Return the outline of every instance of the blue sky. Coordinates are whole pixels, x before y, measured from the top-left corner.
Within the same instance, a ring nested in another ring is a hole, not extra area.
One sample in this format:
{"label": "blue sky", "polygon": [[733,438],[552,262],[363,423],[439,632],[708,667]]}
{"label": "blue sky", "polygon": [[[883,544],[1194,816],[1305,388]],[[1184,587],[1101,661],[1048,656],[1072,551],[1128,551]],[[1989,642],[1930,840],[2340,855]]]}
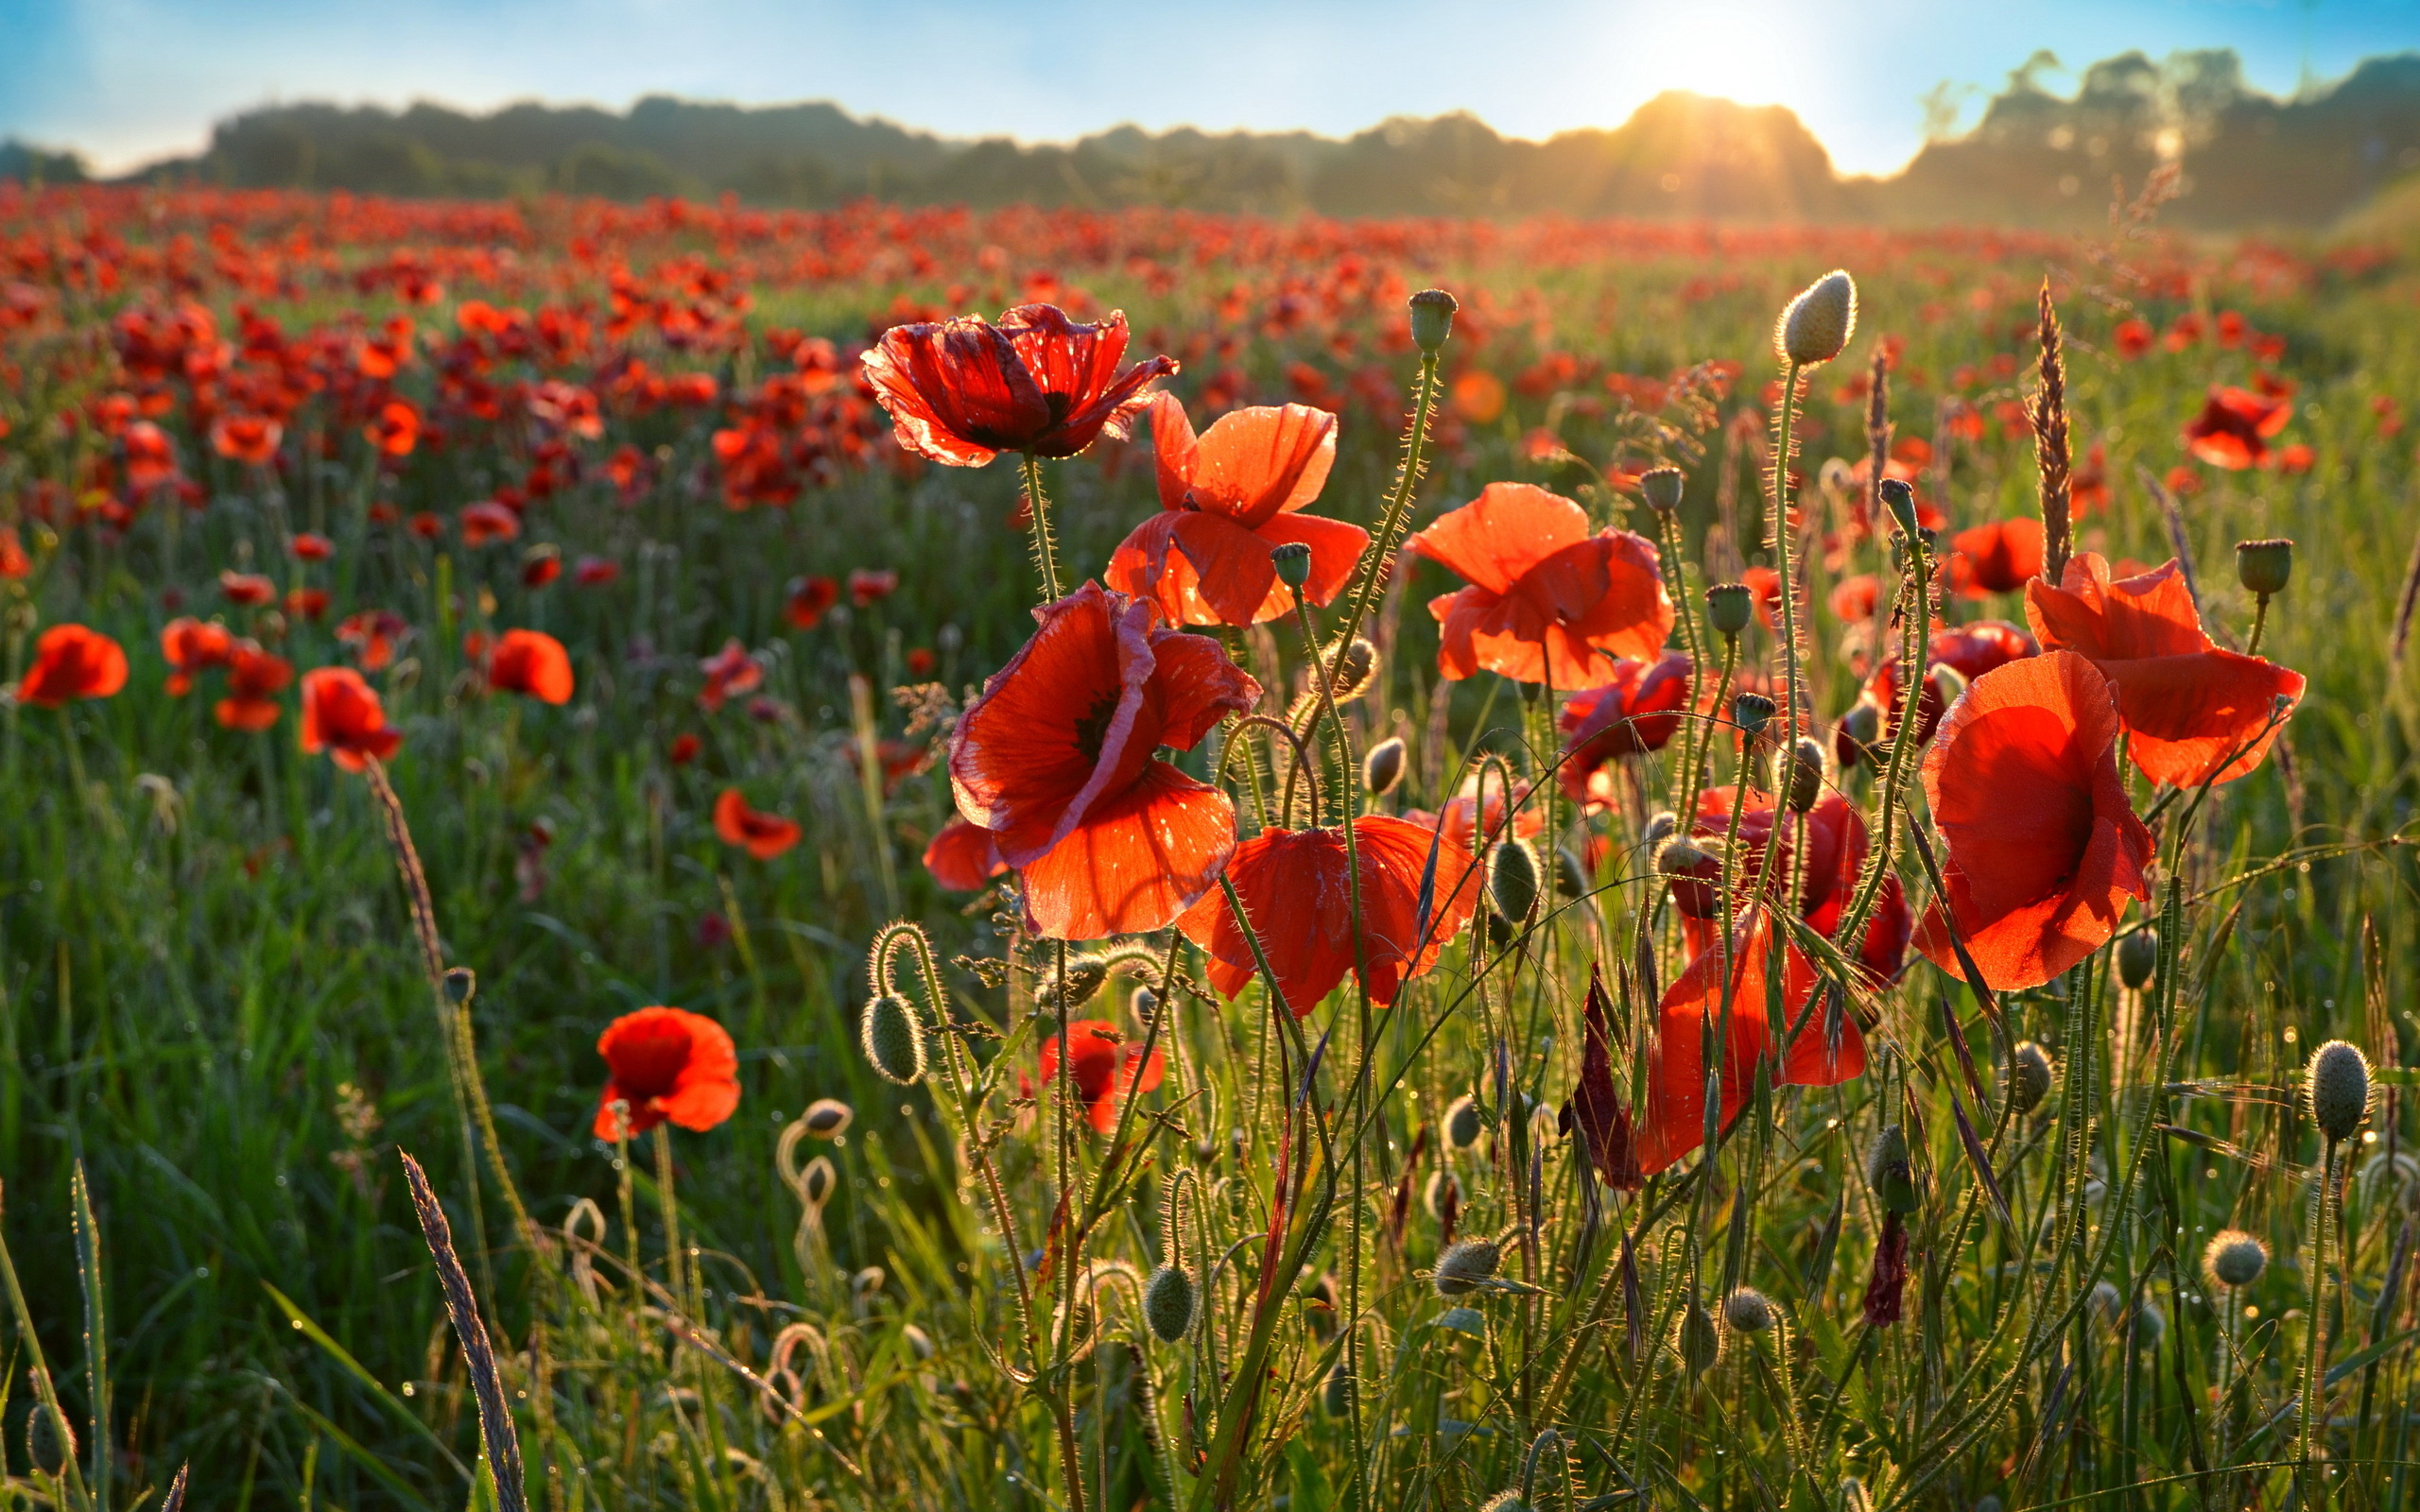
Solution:
{"label": "blue sky", "polygon": [[2039,47],[2074,66],[2124,51],[2234,46],[2256,85],[2290,94],[2305,73],[2332,79],[2365,56],[2420,47],[2420,0],[1213,0],[1189,4],[1079,0],[1051,6],[931,0],[849,5],[816,0],[0,0],[0,134],[78,148],[109,169],[199,146],[216,117],[273,99],[402,104],[424,98],[476,109],[527,98],[620,106],[648,92],[752,103],[818,98],[942,133],[1060,140],[1116,124],[1355,131],[1389,115],[1468,109],[1512,135],[1617,124],[1653,93],[1675,87],[1794,108],[1850,171],[1890,171],[1920,146],[1922,95],[1943,81],[1992,90]]}

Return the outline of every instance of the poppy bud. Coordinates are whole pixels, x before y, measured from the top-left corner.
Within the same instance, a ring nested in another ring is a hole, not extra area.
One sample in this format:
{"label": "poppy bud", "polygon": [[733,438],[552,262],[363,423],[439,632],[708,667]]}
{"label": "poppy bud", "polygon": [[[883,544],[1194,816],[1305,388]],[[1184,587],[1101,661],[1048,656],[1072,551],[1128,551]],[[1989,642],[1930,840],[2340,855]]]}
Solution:
{"label": "poppy bud", "polygon": [[1433,1275],[1433,1286],[1440,1297],[1449,1297],[1467,1295],[1494,1278],[1501,1258],[1500,1247],[1491,1240],[1467,1239],[1450,1246],[1439,1258]]}
{"label": "poppy bud", "polygon": [[465,967],[456,967],[446,970],[443,978],[444,992],[448,1003],[456,1006],[466,1006],[475,995],[476,980],[475,971]]}
{"label": "poppy bud", "polygon": [[2307,1073],[2307,1092],[2312,1118],[2331,1144],[2350,1139],[2367,1115],[2370,1091],[2370,1068],[2361,1051],[2348,1041],[2334,1040],[2322,1044],[2311,1057]]}
{"label": "poppy bud", "polygon": [[1589,878],[1582,859],[1566,846],[1557,846],[1555,852],[1556,887],[1560,896],[1575,899],[1585,896],[1592,890]]}
{"label": "poppy bud", "polygon": [[1453,296],[1444,290],[1432,288],[1412,295],[1409,301],[1411,334],[1416,345],[1425,352],[1433,354],[1440,350],[1450,336],[1453,319],[1459,306]]}
{"label": "poppy bud", "polygon": [[1744,583],[1721,583],[1708,588],[1705,592],[1709,621],[1717,632],[1727,638],[1736,637],[1744,631],[1754,611],[1751,592]]}
{"label": "poppy bud", "polygon": [[2246,590],[2265,598],[2283,592],[2288,584],[2293,561],[2293,541],[2283,538],[2240,541],[2236,546],[2236,558],[2239,581]]}
{"label": "poppy bud", "polygon": [[1945,662],[1934,664],[1927,673],[1927,681],[1937,691],[1945,710],[1954,706],[1964,694],[1968,686],[1968,679],[1954,667]]}
{"label": "poppy bud", "polygon": [[1789,363],[1803,367],[1823,363],[1838,357],[1854,333],[1857,311],[1856,287],[1848,272],[1837,269],[1816,282],[1791,301],[1775,323],[1774,343],[1776,353]]}
{"label": "poppy bud", "polygon": [[1693,1294],[1685,1305],[1676,1322],[1673,1348],[1683,1366],[1691,1377],[1703,1376],[1720,1357],[1722,1340],[1713,1316]]}
{"label": "poppy bud", "polygon": [[1647,504],[1660,514],[1670,514],[1679,508],[1684,499],[1685,476],[1677,467],[1664,466],[1652,469],[1642,474],[1639,479],[1642,495]]}
{"label": "poppy bud", "polygon": [[1883,1126],[1868,1152],[1866,1173],[1869,1185],[1886,1211],[1901,1214],[1914,1213],[1918,1205],[1918,1194],[1910,1164],[1909,1145],[1901,1125],[1893,1124]]}
{"label": "poppy bud", "polygon": [[2027,1113],[2039,1106],[2052,1089],[2053,1069],[2048,1054],[2034,1041],[2025,1040],[2013,1047],[2008,1076],[2009,1096],[2016,1112]]}
{"label": "poppy bud", "polygon": [[1350,1412],[1354,1395],[1354,1380],[1340,1359],[1327,1376],[1322,1389],[1322,1403],[1323,1411],[1331,1418],[1342,1418]]}
{"label": "poppy bud", "polygon": [[[1358,696],[1367,690],[1377,669],[1377,653],[1374,644],[1365,638],[1356,637],[1334,661],[1334,670],[1330,683],[1330,692],[1335,702],[1343,703]],[[1322,653],[1322,665],[1329,660],[1328,653]]]}
{"label": "poppy bud", "polygon": [[1787,804],[1793,812],[1804,814],[1812,810],[1822,796],[1826,775],[1824,748],[1821,744],[1810,738],[1801,737],[1791,745],[1788,765]]}
{"label": "poppy bud", "polygon": [[1129,1012],[1139,1025],[1147,1029],[1151,1025],[1159,1005],[1159,999],[1156,993],[1147,987],[1137,987],[1131,994],[1129,1000]]}
{"label": "poppy bud", "polygon": [[1527,919],[1538,902],[1541,881],[1537,858],[1527,845],[1517,840],[1505,840],[1495,846],[1489,854],[1488,882],[1491,905],[1498,917],[1512,923]]}
{"label": "poppy bud", "polygon": [[1186,1337],[1194,1320],[1196,1306],[1196,1284],[1188,1272],[1174,1264],[1163,1264],[1152,1273],[1146,1283],[1143,1311],[1150,1332],[1164,1343],[1174,1344]]}
{"label": "poppy bud", "polygon": [[1361,765],[1365,789],[1373,796],[1382,796],[1392,790],[1402,779],[1406,768],[1407,747],[1401,737],[1391,737],[1369,749]]}
{"label": "poppy bud", "polygon": [[[1450,1209],[1458,1210],[1460,1202],[1459,1182],[1451,1171],[1441,1167],[1433,1172],[1423,1189],[1423,1208],[1432,1219],[1443,1221]],[[1474,1116],[1474,1136],[1477,1122]]]}
{"label": "poppy bud", "polygon": [[923,1026],[907,1000],[894,994],[882,994],[868,1002],[861,1022],[861,1043],[872,1067],[887,1080],[905,1086],[919,1082],[925,1071],[925,1045]]}
{"label": "poppy bud", "polygon": [[821,1139],[833,1139],[845,1132],[853,1121],[854,1111],[848,1104],[830,1098],[820,1098],[811,1103],[802,1115],[800,1123],[809,1136]]}
{"label": "poppy bud", "polygon": [[1482,1131],[1483,1120],[1474,1097],[1466,1093],[1449,1105],[1443,1118],[1443,1132],[1449,1144],[1458,1149],[1467,1149],[1476,1144]]}
{"label": "poppy bud", "polygon": [[1723,1301],[1723,1321],[1734,1332],[1755,1333],[1769,1330],[1776,1320],[1773,1305],[1765,1295],[1752,1287],[1741,1286],[1730,1293]]}
{"label": "poppy bud", "polygon": [[1885,478],[1879,489],[1881,502],[1904,536],[1916,537],[1920,528],[1913,488],[1907,480],[1896,478]]}
{"label": "poppy bud", "polygon": [[2203,1265],[2205,1278],[2214,1288],[2240,1289],[2257,1282],[2269,1261],[2269,1252],[2263,1241],[2240,1229],[2225,1229],[2213,1236],[2204,1251]]}
{"label": "poppy bud", "polygon": [[1515,936],[1515,927],[1493,910],[1492,905],[1484,917],[1485,929],[1490,950],[1499,953],[1509,949]]}
{"label": "poppy bud", "polygon": [[1059,974],[1054,971],[1050,978],[1055,990],[1062,990],[1066,1007],[1071,1010],[1089,1002],[1098,994],[1108,980],[1109,969],[1107,961],[1098,955],[1069,956],[1064,965],[1063,988],[1058,988]]}
{"label": "poppy bud", "polygon": [[1843,755],[1844,761],[1853,756],[1861,759],[1871,753],[1871,747],[1880,739],[1881,711],[1878,704],[1861,698],[1841,715],[1838,729],[1846,746]]}
{"label": "poppy bud", "polygon": [[1662,847],[1655,856],[1655,868],[1662,874],[1671,876],[1690,874],[1704,864],[1714,859],[1710,853],[1686,838],[1676,838]]}
{"label": "poppy bud", "polygon": [[807,1163],[799,1179],[797,1192],[803,1203],[819,1211],[827,1202],[838,1184],[837,1170],[828,1157],[818,1156]]}
{"label": "poppy bud", "polygon": [[1306,543],[1296,541],[1282,543],[1272,548],[1269,554],[1278,576],[1288,587],[1299,589],[1307,583],[1311,572],[1310,548]]}
{"label": "poppy bud", "polygon": [[1522,1500],[1517,1489],[1507,1488],[1481,1504],[1480,1512],[1531,1512],[1529,1504]]}
{"label": "poppy bud", "polygon": [[1734,720],[1747,739],[1752,741],[1762,733],[1777,711],[1777,707],[1772,698],[1756,693],[1741,693],[1735,697],[1733,707]]}
{"label": "poppy bud", "polygon": [[2137,1305],[2132,1341],[2135,1349],[2148,1351],[2156,1349],[2164,1335],[2166,1321],[2164,1312],[2152,1300],[2145,1299]]}
{"label": "poppy bud", "polygon": [[2141,991],[2152,979],[2157,969],[2160,941],[2156,931],[2147,925],[2123,937],[2118,943],[2116,953],[2118,974],[2124,987],[2131,990]]}
{"label": "poppy bud", "polygon": [[78,1454],[77,1436],[62,1413],[55,1414],[39,1402],[27,1417],[26,1434],[27,1457],[38,1471],[52,1478],[60,1477]]}
{"label": "poppy bud", "polygon": [[1658,812],[1650,819],[1643,836],[1644,843],[1651,847],[1671,836],[1679,830],[1679,819],[1676,813],[1668,810]]}

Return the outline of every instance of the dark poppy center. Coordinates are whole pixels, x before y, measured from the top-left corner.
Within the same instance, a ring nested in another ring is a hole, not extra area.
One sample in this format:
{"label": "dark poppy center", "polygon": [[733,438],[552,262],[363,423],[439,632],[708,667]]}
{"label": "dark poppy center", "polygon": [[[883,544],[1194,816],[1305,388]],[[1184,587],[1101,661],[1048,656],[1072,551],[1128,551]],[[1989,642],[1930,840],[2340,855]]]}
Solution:
{"label": "dark poppy center", "polygon": [[1102,694],[1085,713],[1078,718],[1075,725],[1077,745],[1088,762],[1097,763],[1100,757],[1108,727],[1115,717],[1120,699],[1117,692]]}
{"label": "dark poppy center", "polygon": [[657,1026],[640,1034],[627,1034],[615,1044],[609,1063],[617,1088],[636,1105],[671,1093],[687,1063],[692,1046],[689,1032],[678,1024]]}

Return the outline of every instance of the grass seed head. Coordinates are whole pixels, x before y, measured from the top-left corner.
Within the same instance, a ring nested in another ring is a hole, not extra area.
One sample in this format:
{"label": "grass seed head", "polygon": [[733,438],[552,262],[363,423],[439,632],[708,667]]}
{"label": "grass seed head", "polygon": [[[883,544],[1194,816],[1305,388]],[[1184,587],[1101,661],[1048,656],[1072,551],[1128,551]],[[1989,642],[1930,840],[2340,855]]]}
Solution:
{"label": "grass seed head", "polygon": [[1457,1241],[1441,1255],[1434,1269],[1433,1283],[1439,1297],[1453,1297],[1468,1295],[1494,1278],[1501,1259],[1500,1246],[1485,1238]]}

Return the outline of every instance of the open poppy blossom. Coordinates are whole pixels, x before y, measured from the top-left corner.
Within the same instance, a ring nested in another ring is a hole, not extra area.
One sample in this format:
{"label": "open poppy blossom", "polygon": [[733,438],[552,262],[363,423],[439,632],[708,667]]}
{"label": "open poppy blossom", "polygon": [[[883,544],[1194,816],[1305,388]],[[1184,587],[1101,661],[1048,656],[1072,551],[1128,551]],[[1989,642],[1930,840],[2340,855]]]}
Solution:
{"label": "open poppy blossom", "polygon": [[[1953,576],[1962,592],[1976,596],[2016,591],[2042,572],[2045,558],[2044,525],[2039,518],[2029,515],[1989,523],[1960,532],[1952,538]],[[1963,562],[1962,572],[1955,563]]]}
{"label": "open poppy blossom", "polygon": [[2238,779],[2259,765],[2284,721],[2273,718],[2275,699],[2297,705],[2307,686],[2303,675],[2263,660],[2219,648],[2204,629],[2190,591],[2174,560],[2136,576],[2116,577],[2101,556],[2087,552],[2070,560],[2062,588],[2037,583],[2028,590],[2028,616],[2045,645],[2082,654],[2115,684],[2131,760],[2152,782],[2184,787]]}
{"label": "open poppy blossom", "polygon": [[[1313,1009],[1356,966],[1347,849],[1340,826],[1295,832],[1271,828],[1238,845],[1225,870],[1253,922],[1287,1005],[1298,1019]],[[1392,1005],[1403,982],[1433,969],[1444,945],[1469,922],[1480,890],[1470,852],[1429,828],[1374,814],[1354,821],[1362,919],[1361,953],[1372,1003]],[[1208,954],[1208,981],[1231,1001],[1254,978],[1257,969],[1251,943],[1222,891],[1206,894],[1179,919],[1179,929]],[[1420,891],[1433,850],[1436,857],[1431,913],[1425,931],[1419,914]]]}
{"label": "open poppy blossom", "polygon": [[1953,921],[1988,985],[1998,991],[2040,986],[2081,961],[2113,935],[2129,899],[2149,899],[2143,869],[2152,856],[2152,837],[2132,809],[2114,754],[2120,729],[2118,687],[2083,656],[2056,648],[1979,677],[1947,714],[1921,772],[1929,805],[1944,840],[1946,897],[1932,903],[1916,931],[1914,945],[1949,973],[1963,975],[1948,930]]}
{"label": "open poppy blossom", "polygon": [[1011,868],[998,853],[991,832],[954,815],[931,839],[922,856],[923,863],[941,887],[950,891],[970,892],[982,890],[994,877],[1007,873]]}
{"label": "open poppy blossom", "polygon": [[272,581],[266,576],[221,570],[218,580],[222,594],[229,603],[241,607],[255,607],[271,603],[276,596],[276,590]]}
{"label": "open poppy blossom", "polygon": [[1558,722],[1566,743],[1560,777],[1565,793],[1574,800],[1600,808],[1613,801],[1612,774],[1605,769],[1618,759],[1648,754],[1664,747],[1677,731],[1690,697],[1692,664],[1685,653],[1671,650],[1651,662],[1628,659],[1616,662],[1613,680],[1566,701]]}
{"label": "open poppy blossom", "polygon": [[2288,398],[2256,393],[2237,387],[2211,388],[2203,409],[2187,426],[2184,433],[2189,453],[2199,460],[2230,471],[2264,465],[2270,456],[2269,440],[2280,433],[2290,419],[2293,406]]}
{"label": "open poppy blossom", "polygon": [[1326,605],[1343,589],[1370,538],[1360,526],[1299,512],[1320,494],[1334,463],[1338,421],[1332,413],[1297,404],[1236,409],[1219,419],[1198,438],[1179,399],[1166,391],[1152,396],[1150,413],[1161,511],[1133,530],[1114,553],[1105,575],[1108,587],[1155,602],[1170,624],[1246,626],[1291,612],[1293,593],[1276,576],[1270,548],[1295,542],[1310,547],[1309,576],[1303,592],[1313,604]]}
{"label": "open poppy blossom", "polygon": [[228,662],[227,695],[214,706],[214,718],[223,727],[253,733],[274,726],[284,710],[275,696],[291,682],[295,674],[291,662],[247,639],[233,644]]}
{"label": "open poppy blossom", "polygon": [[706,679],[698,696],[699,703],[709,712],[718,712],[731,696],[751,693],[762,685],[764,675],[762,666],[735,637],[727,641],[719,652],[699,662]]}
{"label": "open poppy blossom", "polygon": [[209,428],[213,449],[222,457],[250,466],[265,466],[274,459],[283,438],[283,428],[279,421],[267,416],[245,414],[225,414],[216,418]]}
{"label": "open poppy blossom", "polygon": [[489,499],[463,507],[458,522],[464,546],[475,547],[515,540],[521,533],[521,519],[509,506]]}
{"label": "open poppy blossom", "polygon": [[[2040,654],[2040,645],[2029,632],[2006,622],[1992,619],[1934,630],[1927,644],[1927,673],[1917,703],[1917,725],[1914,735],[1919,747],[1930,739],[1946,704],[1937,669],[1947,667],[1968,681],[2010,662]],[[1886,754],[1900,707],[1901,664],[1895,658],[1883,662],[1867,680],[1858,702],[1877,709],[1876,752]],[[1847,765],[1860,755],[1843,730],[1836,742],[1840,760]]]}
{"label": "open poppy blossom", "polygon": [[1026,304],[1006,310],[997,325],[974,317],[892,327],[860,360],[877,402],[890,414],[904,448],[946,466],[982,466],[1005,451],[1054,458],[1076,455],[1105,433],[1123,439],[1132,416],[1146,404],[1145,385],[1179,370],[1175,360],[1163,355],[1119,369],[1130,335],[1122,311],[1097,324],[1079,324],[1052,304]]}
{"label": "open poppy blossom", "polygon": [[[1805,923],[1826,938],[1833,938],[1862,876],[1870,837],[1858,809],[1837,792],[1825,792],[1805,817],[1804,828],[1792,818],[1785,823],[1772,872],[1779,894],[1788,895],[1796,880],[1792,909]],[[1720,857],[1713,855],[1670,878],[1670,887],[1689,951],[1699,954],[1713,947],[1725,919],[1736,920],[1740,904],[1724,905]],[[1909,940],[1911,919],[1900,882],[1888,876],[1859,944],[1858,959],[1874,986],[1887,984],[1899,974]],[[1751,792],[1739,815],[1732,880],[1742,900],[1754,889],[1776,824],[1772,796]],[[1740,801],[1738,788],[1724,785],[1702,792],[1691,836],[1715,850],[1729,836],[1732,807]]]}
{"label": "open poppy blossom", "polygon": [[785,593],[784,615],[789,624],[802,630],[814,628],[838,602],[840,591],[838,583],[829,576],[808,576],[792,579]]}
{"label": "open poppy blossom", "polygon": [[399,458],[409,455],[417,446],[423,428],[420,413],[408,401],[391,400],[384,404],[364,431],[365,437],[379,452],[388,456]]}
{"label": "open poppy blossom", "polygon": [[196,678],[203,672],[226,664],[234,650],[234,637],[223,625],[184,616],[172,620],[161,632],[162,656],[171,669],[164,687],[171,696],[181,697],[190,691]]}
{"label": "open poppy blossom", "polygon": [[1663,584],[1656,548],[1642,536],[1610,529],[1591,535],[1584,511],[1576,502],[1526,483],[1489,484],[1475,502],[1446,513],[1406,543],[1465,578],[1471,586],[1430,601],[1430,612],[1442,624],[1439,666],[1445,679],[1460,679],[1485,669],[1522,682],[1546,681],[1572,691],[1599,687],[1617,678],[1616,659],[1651,660],[1659,654],[1677,616]]}
{"label": "open poppy blossom", "polygon": [[[600,1037],[596,1047],[610,1073],[592,1128],[595,1138],[610,1141],[634,1137],[666,1123],[695,1131],[708,1130],[729,1119],[740,1098],[735,1046],[729,1033],[714,1020],[675,1007],[654,1005],[614,1019]],[[615,1115],[615,1102],[627,1104],[627,1126]]]}
{"label": "open poppy blossom", "polygon": [[380,697],[356,672],[349,668],[317,668],[302,675],[300,747],[306,753],[326,752],[344,771],[363,771],[371,760],[384,761],[399,748],[404,735],[387,725]]}
{"label": "open poppy blossom", "polygon": [[107,635],[76,623],[54,625],[37,640],[33,663],[11,692],[19,704],[56,708],[71,701],[108,698],[123,689],[129,675],[129,662],[121,644]]}
{"label": "open poppy blossom", "polygon": [[1235,848],[1234,810],[1228,797],[1152,754],[1161,746],[1191,750],[1223,717],[1252,708],[1260,687],[1207,638],[1154,627],[1152,606],[1089,584],[1033,612],[1041,627],[964,712],[950,743],[949,771],[960,814],[992,833],[1002,858],[1022,871],[1029,926],[1048,938],[1094,938],[1164,927],[1209,889]]}
{"label": "open poppy blossom", "polygon": [[396,641],[406,633],[410,627],[400,617],[388,610],[367,610],[348,616],[338,626],[336,632],[338,643],[352,648],[362,670],[373,672],[382,670],[392,662]]}
{"label": "open poppy blossom", "polygon": [[804,833],[798,824],[783,816],[752,809],[738,787],[724,788],[714,806],[714,821],[717,833],[726,844],[747,850],[752,856],[761,861],[776,858],[796,844]]}
{"label": "open poppy blossom", "polygon": [[[1155,1090],[1165,1074],[1165,1053],[1154,1047],[1146,1058],[1140,1047],[1124,1045],[1115,1025],[1106,1020],[1081,1020],[1069,1022],[1066,1028],[1067,1052],[1078,1099],[1084,1105],[1090,1125],[1103,1135],[1115,1131],[1119,1116],[1119,1098]],[[1062,1039],[1054,1026],[1046,1026],[1037,1050],[1040,1079],[1046,1086],[1057,1077]]]}
{"label": "open poppy blossom", "polygon": [[540,631],[513,627],[502,632],[488,659],[487,679],[492,690],[525,695],[553,706],[569,702],[575,688],[574,675],[567,650],[558,639]]}
{"label": "open poppy blossom", "polygon": [[306,561],[326,561],[333,558],[335,549],[332,541],[324,535],[313,532],[297,532],[288,542],[289,553],[297,559]]}

